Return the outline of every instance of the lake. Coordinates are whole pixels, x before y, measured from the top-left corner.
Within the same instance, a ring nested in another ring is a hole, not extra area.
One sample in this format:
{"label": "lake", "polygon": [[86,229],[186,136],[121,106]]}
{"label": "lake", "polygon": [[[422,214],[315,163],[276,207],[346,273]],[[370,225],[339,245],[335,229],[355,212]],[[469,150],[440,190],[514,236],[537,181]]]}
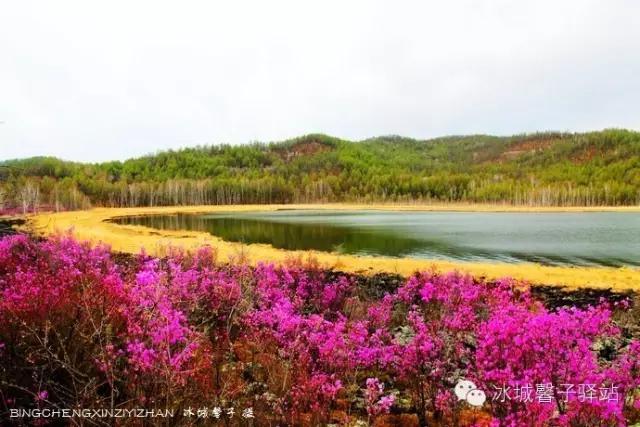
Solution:
{"label": "lake", "polygon": [[628,212],[540,213],[468,212],[415,212],[362,210],[352,211],[302,210],[282,210],[273,212],[155,215],[114,218],[115,223],[147,226],[158,229],[206,231],[227,241],[269,244],[279,249],[329,251],[347,254],[469,261],[536,262],[548,265],[571,265],[640,266],[640,213]]}

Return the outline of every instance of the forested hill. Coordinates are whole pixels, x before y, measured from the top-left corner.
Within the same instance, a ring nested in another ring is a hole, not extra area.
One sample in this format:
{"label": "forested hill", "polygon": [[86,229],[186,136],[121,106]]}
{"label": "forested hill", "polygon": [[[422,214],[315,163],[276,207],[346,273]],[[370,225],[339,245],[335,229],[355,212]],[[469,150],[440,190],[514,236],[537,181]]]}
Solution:
{"label": "forested hill", "polygon": [[505,203],[517,205],[552,206],[635,205],[640,203],[640,133],[626,130],[606,130],[592,133],[542,133],[503,137],[481,135],[448,137],[429,140],[416,140],[392,136],[353,142],[322,135],[309,135],[279,143],[205,146],[159,153],[125,161],[85,164],[44,157],[0,162],[0,207],[32,210],[36,206],[46,206],[53,209],[74,209],[95,206],[149,206],[154,205],[322,202],[388,202],[392,201]]}

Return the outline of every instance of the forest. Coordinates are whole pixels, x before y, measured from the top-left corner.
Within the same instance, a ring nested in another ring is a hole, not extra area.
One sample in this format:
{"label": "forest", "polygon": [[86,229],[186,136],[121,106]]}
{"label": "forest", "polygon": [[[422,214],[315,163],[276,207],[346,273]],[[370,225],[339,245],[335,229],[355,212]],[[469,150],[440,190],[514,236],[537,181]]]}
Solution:
{"label": "forest", "polygon": [[505,137],[483,135],[453,136],[427,140],[418,140],[396,136],[379,137],[360,141],[349,141],[320,134],[312,134],[281,142],[202,146],[160,152],[133,159],[89,164],[44,157],[0,161],[0,210],[22,212],[42,210],[73,210],[100,206],[121,207],[176,205],[352,202],[479,203],[527,206],[605,206],[636,205],[640,203],[640,133],[620,128],[587,133],[546,132]]}

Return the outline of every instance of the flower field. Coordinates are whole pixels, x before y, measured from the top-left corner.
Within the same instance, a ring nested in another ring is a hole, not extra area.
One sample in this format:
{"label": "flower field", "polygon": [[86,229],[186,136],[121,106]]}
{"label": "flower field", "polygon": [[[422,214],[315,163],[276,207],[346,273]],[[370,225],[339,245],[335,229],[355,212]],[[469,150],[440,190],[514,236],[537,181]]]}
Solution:
{"label": "flower field", "polygon": [[[238,259],[219,263],[214,249],[205,247],[192,254],[175,251],[160,259],[146,255],[127,256],[61,236],[39,241],[21,234],[0,239],[0,420],[8,419],[12,409],[77,408],[90,409],[139,408],[176,410],[172,420],[145,420],[146,425],[334,425],[625,426],[640,420],[640,341],[638,337],[638,310],[633,300],[578,307],[549,308],[533,296],[528,286],[510,279],[486,281],[456,273],[420,272],[396,283],[368,281],[294,260],[284,265],[258,264],[255,268]],[[487,395],[481,405],[458,397],[456,386],[462,379]],[[14,423],[56,423],[60,420],[22,418]],[[118,425],[142,425],[138,419],[120,419]],[[219,412],[198,412],[198,408],[221,408]],[[93,420],[97,423],[113,424],[113,420]]]}

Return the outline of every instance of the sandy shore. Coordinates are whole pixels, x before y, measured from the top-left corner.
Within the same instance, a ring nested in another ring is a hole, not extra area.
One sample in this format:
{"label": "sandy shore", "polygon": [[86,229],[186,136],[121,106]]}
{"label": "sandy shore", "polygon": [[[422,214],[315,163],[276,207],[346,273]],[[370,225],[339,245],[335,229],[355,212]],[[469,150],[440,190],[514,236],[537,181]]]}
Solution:
{"label": "sandy shore", "polygon": [[487,278],[512,277],[534,283],[566,286],[640,290],[640,269],[635,268],[579,267],[552,267],[529,263],[514,264],[504,263],[471,263],[434,260],[398,259],[345,255],[314,251],[289,251],[277,249],[269,245],[256,244],[246,245],[228,242],[204,232],[157,230],[140,226],[118,225],[105,221],[115,217],[131,215],[179,213],[269,211],[284,209],[325,209],[340,210],[363,209],[425,211],[538,212],[562,212],[617,211],[640,212],[640,207],[556,208],[536,208],[483,205],[381,205],[315,204],[311,205],[254,205],[130,208],[98,208],[90,210],[55,213],[45,213],[29,216],[26,227],[32,232],[42,235],[71,231],[77,238],[110,245],[115,250],[137,254],[143,247],[150,254],[163,255],[170,246],[192,249],[205,245],[216,247],[220,261],[239,256],[246,257],[251,263],[264,262],[281,262],[291,258],[311,256],[324,266],[350,272],[366,273],[389,272],[407,275],[419,270],[435,268],[440,271],[456,269]]}

